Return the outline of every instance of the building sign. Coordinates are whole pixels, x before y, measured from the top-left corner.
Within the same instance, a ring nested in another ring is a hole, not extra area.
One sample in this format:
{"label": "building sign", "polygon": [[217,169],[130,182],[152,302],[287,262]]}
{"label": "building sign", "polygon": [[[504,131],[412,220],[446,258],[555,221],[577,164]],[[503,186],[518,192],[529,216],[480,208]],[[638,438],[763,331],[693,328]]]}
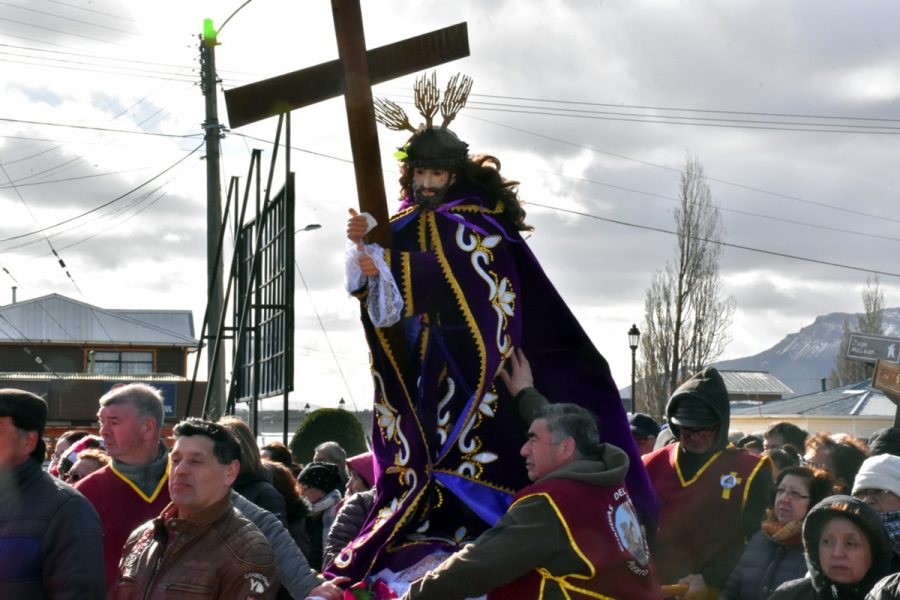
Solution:
{"label": "building sign", "polygon": [[859,333],[850,333],[846,356],[848,359],[874,363],[879,360],[896,363],[900,362],[900,339]]}

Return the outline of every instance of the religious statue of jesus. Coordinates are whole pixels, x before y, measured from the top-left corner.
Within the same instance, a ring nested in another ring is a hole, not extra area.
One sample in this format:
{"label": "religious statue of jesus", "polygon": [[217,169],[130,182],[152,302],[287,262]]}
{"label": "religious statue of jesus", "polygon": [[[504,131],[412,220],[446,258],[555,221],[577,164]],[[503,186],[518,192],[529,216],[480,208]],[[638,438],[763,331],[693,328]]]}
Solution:
{"label": "religious statue of jesus", "polygon": [[[528,425],[497,375],[514,348],[521,348],[530,360],[537,388],[552,402],[573,402],[590,409],[598,418],[602,440],[624,449],[632,460],[627,485],[646,525],[655,523],[657,506],[609,368],[537,262],[520,233],[528,230],[516,183],[503,177],[497,157],[470,154],[468,145],[447,127],[467,99],[473,81],[467,77],[453,77],[441,99],[433,73],[416,81],[416,104],[426,123],[413,129],[402,107],[380,99],[376,105],[376,118],[391,129],[412,131],[412,136],[396,155],[400,161],[400,206],[390,223],[393,241],[389,249],[366,243],[365,234],[372,226],[371,219],[352,210],[348,225],[348,290],[360,300],[375,389],[373,440],[377,474],[377,501],[358,537],[339,554],[327,571],[358,581],[375,574],[411,570],[410,581],[431,564],[422,559],[454,552],[489,528],[505,512],[515,492],[529,483],[520,453]],[[444,122],[438,127],[432,122],[439,109]]]}

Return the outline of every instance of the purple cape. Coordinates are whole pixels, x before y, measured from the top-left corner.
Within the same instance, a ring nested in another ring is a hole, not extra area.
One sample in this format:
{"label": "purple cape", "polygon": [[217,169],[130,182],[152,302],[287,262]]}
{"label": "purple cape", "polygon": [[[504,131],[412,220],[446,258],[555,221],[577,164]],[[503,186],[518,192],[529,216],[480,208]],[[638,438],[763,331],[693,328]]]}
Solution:
{"label": "purple cape", "polygon": [[[529,484],[520,451],[528,428],[502,382],[495,376],[514,347],[522,348],[531,365],[536,387],[552,402],[571,402],[585,407],[598,416],[602,440],[624,449],[632,462],[626,480],[633,501],[650,529],[655,526],[659,506],[630,431],[624,408],[606,362],[563,301],[516,230],[504,222],[501,204],[474,187],[457,184],[450,188],[446,201],[438,210],[423,210],[407,201],[392,219],[393,245],[385,254],[404,300],[405,315],[399,324],[387,329],[373,327],[363,305],[362,318],[370,348],[375,388],[373,438],[377,477],[377,501],[358,537],[338,555],[327,572],[357,581],[385,567],[398,572],[438,549],[454,552],[489,528],[506,510],[516,491]],[[358,295],[365,306],[365,289]]]}

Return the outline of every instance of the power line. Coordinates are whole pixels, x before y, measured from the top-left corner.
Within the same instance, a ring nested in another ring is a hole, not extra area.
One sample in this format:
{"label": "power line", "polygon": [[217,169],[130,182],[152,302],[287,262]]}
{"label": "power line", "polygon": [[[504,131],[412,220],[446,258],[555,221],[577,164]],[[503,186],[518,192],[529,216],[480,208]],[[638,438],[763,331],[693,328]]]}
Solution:
{"label": "power line", "polygon": [[180,164],[203,147],[206,142],[201,142],[199,145],[182,157],[152,177],[122,194],[100,205],[73,217],[60,221],[52,225],[45,227],[26,233],[0,239],[0,244],[34,235],[41,234],[54,228],[84,217],[98,211],[123,199],[157,179]]}
{"label": "power line", "polygon": [[331,343],[330,338],[314,302],[310,291],[298,263],[296,259],[294,261],[297,272],[310,300],[311,305],[324,335],[325,339],[338,370],[354,408],[354,411],[358,412],[358,407],[352,392],[337,356]]}
{"label": "power line", "polygon": [[195,137],[203,135],[202,133],[188,134],[170,134],[155,132],[118,129],[73,124],[59,123],[0,117],[0,121],[24,124],[38,125],[95,131],[130,134],[182,139]]}
{"label": "power line", "polygon": [[[858,126],[854,129],[849,129],[851,126],[808,123],[803,127],[796,127],[768,125],[761,121],[738,121],[743,124],[718,120],[721,122],[708,122],[698,119],[687,121],[676,120],[676,116],[664,118],[645,116],[612,116],[608,115],[567,113],[560,111],[553,112],[544,110],[515,110],[508,108],[487,108],[473,105],[466,108],[488,112],[500,112],[518,114],[565,117],[594,120],[674,125],[757,130],[817,133],[830,133],[878,135],[900,135],[900,128],[891,126],[869,129],[863,129],[870,126]],[[838,129],[828,129],[824,127],[835,127]]]}
{"label": "power line", "polygon": [[112,18],[134,23],[138,23],[137,20],[106,12],[94,9],[86,8],[80,5],[63,2],[59,0],[46,0],[49,2],[57,4],[71,8],[105,16]]}
{"label": "power line", "polygon": [[8,2],[0,1],[0,6],[5,6],[21,10],[32,13],[72,22],[102,29],[113,31],[119,33],[127,33],[133,35],[139,35],[135,32],[125,31],[120,28],[113,27],[99,24],[94,21],[87,21],[65,16],[55,13],[49,12],[14,4]]}
{"label": "power line", "polygon": [[69,32],[67,31],[20,21],[4,17],[0,17],[0,21],[11,23],[18,26],[31,28],[70,36],[111,45],[120,45],[120,44],[92,36]]}
{"label": "power line", "polygon": [[[597,148],[529,130],[487,119],[465,115],[465,118],[483,122],[522,133],[604,155],[661,169],[675,173],[680,173],[679,169],[603,150]],[[884,216],[825,203],[810,200],[800,197],[781,193],[717,178],[707,177],[707,180],[743,189],[832,210],[871,218],[881,221],[885,220],[900,223],[900,219],[895,219]]]}
{"label": "power line", "polygon": [[[800,256],[768,250],[695,236],[687,236],[692,239],[732,248],[805,262],[835,267],[867,273],[900,278],[900,273],[896,273],[867,268]],[[679,236],[678,232],[662,228],[638,224],[611,218],[603,217],[589,213],[529,201],[527,204],[531,205],[602,221],[633,228],[640,229]]]}
{"label": "power line", "polygon": [[473,94],[469,97],[483,97],[501,99],[570,105],[581,105],[640,110],[653,110],[679,112],[689,112],[719,114],[740,115],[771,117],[822,119],[864,121],[891,122],[900,123],[900,119],[886,118],[826,115],[798,113],[779,113],[693,108],[652,106],[604,103],[589,101],[556,100],[511,96],[480,94]]}
{"label": "power line", "polygon": [[[78,292],[82,295],[84,295],[65,263],[63,259],[59,254],[46,234],[43,234],[44,239],[55,257],[57,258],[59,265]],[[16,194],[36,225],[39,225],[38,220],[18,188],[13,184],[12,186]],[[0,162],[0,170],[8,180],[12,183],[12,179],[8,174],[4,165]]]}
{"label": "power line", "polygon": [[[883,239],[889,241],[896,241],[900,242],[900,238],[876,234],[870,232],[850,230],[780,217],[718,206],[720,211],[802,226],[869,238]],[[628,192],[678,202],[677,198],[660,194],[586,178],[569,176],[561,173],[539,169],[534,169],[535,171],[562,178],[597,185]]]}

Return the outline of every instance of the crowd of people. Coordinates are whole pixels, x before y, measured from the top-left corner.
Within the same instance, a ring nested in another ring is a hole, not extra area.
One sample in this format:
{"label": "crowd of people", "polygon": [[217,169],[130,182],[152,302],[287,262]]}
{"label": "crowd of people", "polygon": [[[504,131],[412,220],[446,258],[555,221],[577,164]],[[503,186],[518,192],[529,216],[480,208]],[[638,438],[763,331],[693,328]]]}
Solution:
{"label": "crowd of people", "polygon": [[[571,597],[722,599],[726,600],[896,598],[900,584],[900,434],[891,427],[863,440],[844,434],[807,433],[788,422],[775,423],[756,436],[730,431],[727,394],[717,370],[709,368],[689,379],[670,397],[663,426],[644,413],[630,416],[631,430],[663,509],[654,523],[640,516],[630,500],[625,479],[629,457],[613,445],[601,443],[595,416],[577,405],[548,402],[535,387],[527,358],[516,350],[502,377],[529,426],[521,453],[530,484],[519,491],[504,515],[486,532],[454,554],[443,554],[400,594],[409,599]],[[0,390],[0,598],[162,598],[185,592],[197,598],[341,598],[349,580],[323,575],[359,533],[376,500],[377,482],[371,453],[350,457],[334,441],[317,446],[313,461],[301,467],[278,441],[260,448],[247,424],[232,416],[214,422],[190,418],[175,425],[171,450],[160,437],[163,405],[159,390],[133,383],[108,392],[99,402],[99,435],[73,431],[59,437],[48,464],[43,433],[48,408],[41,398],[20,390]]]}
{"label": "crowd of people", "polygon": [[[346,290],[360,300],[375,390],[372,452],[350,458],[335,442],[322,443],[309,463],[301,466],[282,443],[260,447],[247,424],[230,415],[217,422],[188,418],[174,426],[171,447],[161,438],[164,405],[159,390],[141,383],[117,387],[98,399],[99,436],[73,431],[60,437],[45,471],[47,403],[33,393],[0,389],[0,598],[240,598],[340,599],[350,586],[360,598],[426,600],[500,599],[741,600],[881,600],[900,597],[900,431],[891,428],[864,441],[841,433],[808,433],[789,423],[774,423],[762,434],[730,432],[728,391],[715,367],[694,374],[670,395],[662,425],[646,414],[627,416],[606,362],[560,297],[521,237],[528,230],[516,183],[500,175],[500,161],[491,155],[469,155],[468,144],[447,128],[472,89],[469,78],[452,78],[442,101],[433,76],[416,81],[415,103],[426,122],[414,129],[401,106],[381,101],[375,115],[387,127],[413,133],[396,155],[400,160],[401,208],[388,225],[394,242],[386,248],[368,239],[374,219],[351,209],[347,232]],[[439,109],[444,123],[432,125]]]}

